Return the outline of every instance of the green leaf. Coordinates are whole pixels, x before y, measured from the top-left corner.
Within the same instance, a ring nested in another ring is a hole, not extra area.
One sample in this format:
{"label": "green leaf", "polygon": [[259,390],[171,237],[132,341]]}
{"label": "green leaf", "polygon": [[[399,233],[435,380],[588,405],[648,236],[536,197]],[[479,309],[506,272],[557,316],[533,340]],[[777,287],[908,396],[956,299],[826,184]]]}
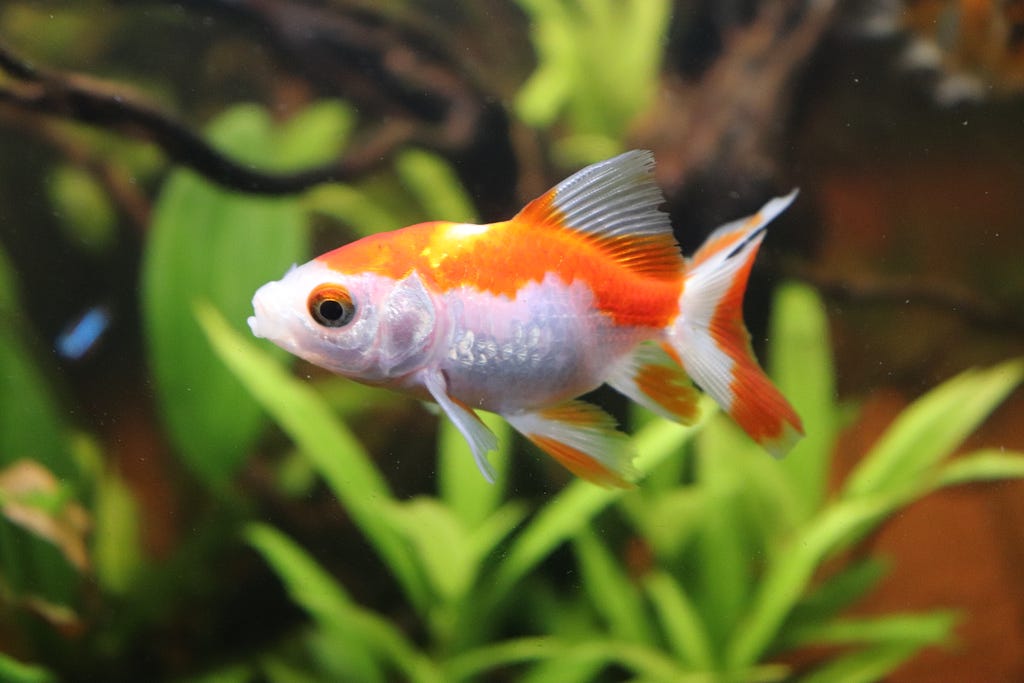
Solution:
{"label": "green leaf", "polygon": [[697,479],[700,490],[706,497],[707,511],[693,541],[692,549],[695,554],[691,591],[704,617],[712,642],[723,642],[734,627],[749,599],[750,589],[748,558],[761,549],[752,543],[755,522],[747,505],[753,478],[748,470],[752,463],[759,461],[770,463],[770,459],[744,434],[720,413],[713,417],[697,437],[698,468]]}
{"label": "green leaf", "polygon": [[712,645],[699,613],[691,600],[680,585],[665,571],[655,571],[647,577],[644,584],[653,606],[658,615],[662,628],[670,647],[677,658],[689,668],[700,670],[712,670],[715,665]]}
{"label": "green leaf", "polygon": [[816,568],[830,554],[861,534],[865,528],[875,523],[894,508],[896,503],[891,498],[850,500],[828,507],[790,538],[789,542],[772,555],[763,577],[757,585],[748,609],[728,647],[725,661],[730,670],[741,670],[756,663],[778,635],[780,626],[808,587]]}
{"label": "green leaf", "polygon": [[940,486],[948,486],[979,482],[1024,478],[1024,452],[1014,451],[1008,452],[1002,449],[985,449],[958,457],[941,468],[938,481]]}
{"label": "green leaf", "polygon": [[[626,494],[628,490],[600,488],[588,482],[576,480],[551,499],[514,540],[488,587],[490,599],[499,600],[528,572],[556,548],[572,537],[598,514]],[[632,438],[639,454],[634,464],[640,473],[650,472],[661,462],[681,450],[683,446],[701,426],[704,418],[711,412],[709,398],[702,403],[701,421],[687,428],[664,420],[652,421]]]}
{"label": "green leaf", "polygon": [[575,653],[566,654],[556,658],[541,660],[519,679],[521,683],[589,683],[596,680],[600,680],[599,674],[606,665],[605,659],[597,653],[590,652],[581,654]]}
{"label": "green leaf", "polygon": [[916,653],[920,647],[915,644],[899,643],[887,643],[882,645],[855,652],[838,658],[801,679],[802,683],[873,683],[883,680]]}
{"label": "green leaf", "polygon": [[[262,555],[285,585],[293,601],[309,613],[321,626],[344,625],[351,616],[353,611],[359,609],[340,585],[329,575],[299,546],[275,528],[265,524],[253,523],[244,528],[246,541]],[[390,631],[393,627],[385,622],[384,631]],[[401,637],[397,631],[390,636]]]}
{"label": "green leaf", "polygon": [[434,498],[418,497],[405,502],[395,503],[381,510],[391,516],[395,527],[401,529],[413,547],[426,576],[439,596],[445,601],[454,602],[461,600],[470,588],[477,562],[470,549],[466,530],[450,510]]}
{"label": "green leaf", "polygon": [[6,258],[4,252],[0,249],[0,368],[4,368],[0,375],[0,466],[25,458],[37,461],[62,479],[72,479],[75,473],[60,408],[46,378],[47,373],[29,349],[40,344],[32,336],[21,313],[14,272]]}
{"label": "green leaf", "polygon": [[770,334],[771,341],[770,366],[772,376],[781,391],[791,402],[802,420],[806,435],[782,461],[781,466],[792,483],[796,511],[800,520],[808,519],[821,505],[826,494],[828,473],[838,425],[835,384],[827,317],[822,302],[813,289],[804,285],[787,284],[779,288],[774,300]]}
{"label": "green leaf", "polygon": [[326,100],[314,103],[288,120],[278,134],[279,155],[271,162],[277,167],[283,169],[302,168],[325,164],[335,160],[346,145],[357,120],[357,115],[351,106],[339,100]]}
{"label": "green leaf", "polygon": [[928,470],[954,450],[986,417],[1024,377],[1024,362],[1010,361],[986,370],[973,370],[962,373],[929,392],[904,410],[860,463],[848,479],[844,491],[845,496],[860,496],[874,493],[912,490],[920,485]]}
{"label": "green leaf", "polygon": [[[384,683],[388,678],[389,673],[381,666],[378,653],[341,633],[335,628],[327,627],[313,630],[304,634],[302,644],[308,652],[308,658],[313,661],[307,664],[307,653],[303,653],[293,667],[303,672],[309,671],[314,683],[322,683],[326,681],[344,681],[354,683]],[[270,677],[283,675],[282,666],[263,666]]]}
{"label": "green leaf", "polygon": [[396,170],[401,181],[417,199],[427,215],[435,220],[470,223],[478,220],[475,208],[465,192],[455,173],[440,156],[420,150],[409,150],[400,154],[396,160]]}
{"label": "green leaf", "polygon": [[520,91],[516,101],[516,113],[529,125],[548,128],[562,113],[569,126],[565,139],[573,148],[558,150],[564,161],[575,163],[594,161],[607,155],[610,147],[621,147],[622,136],[631,121],[648,107],[657,90],[663,39],[671,14],[671,4],[664,0],[651,0],[643,2],[621,2],[617,0],[590,0],[572,3],[561,0],[519,0],[519,5],[532,21],[531,35],[537,54],[538,67]]}
{"label": "green leaf", "polygon": [[[211,302],[227,315],[235,331],[246,332],[246,317],[251,314],[251,298],[256,289],[269,280],[278,279],[290,264],[303,260],[308,252],[305,217],[298,201],[292,198],[247,197],[214,187],[188,171],[177,171],[169,178],[156,204],[142,273],[142,305],[148,344],[161,412],[176,448],[189,467],[209,485],[223,486],[244,459],[265,423],[259,406],[211,352],[192,315],[192,307],[199,299]],[[255,164],[269,166],[290,151],[279,142],[266,111],[248,105],[230,110],[211,125],[209,135],[220,149]]]}
{"label": "green leaf", "polygon": [[783,637],[788,638],[792,627],[799,629],[805,623],[811,630],[851,605],[877,586],[888,570],[888,564],[878,558],[868,558],[847,566],[812,589],[810,593],[795,606],[792,617],[784,629]]}
{"label": "green leaf", "polygon": [[519,502],[509,502],[496,510],[470,534],[469,546],[479,568],[487,557],[501,542],[507,538],[526,516],[525,506]]}
{"label": "green leaf", "polygon": [[561,1],[519,0],[519,5],[532,19],[531,37],[538,55],[538,67],[521,88],[516,100],[516,111],[520,118],[529,125],[543,127],[551,125],[572,94],[576,74],[574,42],[571,19]]}
{"label": "green leaf", "polygon": [[54,169],[48,179],[48,191],[54,212],[58,217],[67,239],[92,251],[104,251],[113,245],[117,223],[117,215],[107,194],[95,177],[81,168],[65,164]]}
{"label": "green leaf", "polygon": [[[22,459],[34,460],[63,482],[73,484],[78,478],[61,410],[46,376],[55,376],[31,350],[40,343],[33,338],[21,313],[14,272],[0,248],[0,385],[0,468]],[[58,604],[71,602],[78,583],[74,570],[42,539],[20,536],[4,523],[0,521],[0,572],[9,588],[18,593],[36,593]]]}
{"label": "green leaf", "polygon": [[94,503],[95,511],[95,528],[93,548],[97,578],[105,590],[114,595],[124,594],[130,589],[142,563],[142,554],[140,546],[139,511],[132,491],[115,472],[104,472],[97,484]]}
{"label": "green leaf", "polygon": [[0,653],[0,679],[6,683],[54,683],[58,680],[55,674],[42,667],[21,662],[8,655]]}
{"label": "green leaf", "polygon": [[474,649],[452,658],[446,665],[447,681],[475,680],[480,674],[502,667],[529,661],[560,659],[565,656],[571,646],[557,639],[548,637],[535,637],[514,639]]}
{"label": "green leaf", "polygon": [[[452,660],[449,665],[449,681],[462,680],[483,671],[510,663],[540,659],[573,662],[568,666],[557,665],[557,672],[570,674],[578,667],[598,669],[609,663],[616,663],[637,673],[676,683],[711,683],[711,679],[703,675],[688,675],[680,670],[673,661],[657,650],[646,646],[614,639],[592,639],[585,643],[570,644],[555,638],[542,637],[518,639],[471,651]],[[546,675],[541,679],[531,675],[524,678],[530,682],[578,680],[570,677],[559,678]]]}
{"label": "green leaf", "polygon": [[229,370],[314,463],[321,475],[399,581],[412,603],[422,607],[426,600],[426,588],[401,535],[379,514],[379,508],[395,501],[386,483],[357,439],[329,410],[322,399],[311,386],[296,379],[266,352],[244,339],[209,305],[198,306],[196,314],[216,354]]}
{"label": "green leaf", "polygon": [[391,661],[412,681],[441,681],[437,671],[389,621],[370,611],[355,604],[339,584],[328,575],[296,544],[272,527],[260,524],[248,525],[245,533],[249,543],[262,554],[284,583],[292,599],[312,616],[322,626],[348,641],[350,646],[364,647]]}
{"label": "green leaf", "polygon": [[799,631],[794,634],[795,642],[808,645],[830,645],[910,643],[920,646],[944,643],[950,639],[957,617],[953,612],[942,611],[925,614],[891,614],[880,617],[849,617],[835,620]]}
{"label": "green leaf", "polygon": [[489,456],[495,471],[495,482],[491,486],[484,480],[474,462],[471,450],[465,439],[450,420],[444,419],[440,421],[438,439],[438,483],[442,500],[457,514],[467,529],[474,529],[487,518],[500,502],[506,489],[511,447],[513,437],[511,428],[503,418],[491,413],[483,412],[478,415],[495,434],[498,440],[498,450]]}
{"label": "green leaf", "polygon": [[639,592],[636,587],[620,568],[619,564],[604,545],[598,540],[589,528],[584,528],[575,537],[574,544],[584,588],[589,596],[589,601],[605,620],[612,636],[625,641],[653,644],[654,638],[648,626],[649,619]]}
{"label": "green leaf", "polygon": [[402,220],[381,203],[360,189],[348,185],[332,184],[314,188],[304,197],[304,205],[311,211],[318,212],[341,221],[352,228],[361,237],[387,230],[402,227]]}
{"label": "green leaf", "polygon": [[646,492],[644,497],[623,499],[622,506],[649,543],[657,556],[667,562],[678,559],[680,553],[689,545],[704,522],[704,518],[710,511],[707,494],[696,487],[677,487],[659,495]]}

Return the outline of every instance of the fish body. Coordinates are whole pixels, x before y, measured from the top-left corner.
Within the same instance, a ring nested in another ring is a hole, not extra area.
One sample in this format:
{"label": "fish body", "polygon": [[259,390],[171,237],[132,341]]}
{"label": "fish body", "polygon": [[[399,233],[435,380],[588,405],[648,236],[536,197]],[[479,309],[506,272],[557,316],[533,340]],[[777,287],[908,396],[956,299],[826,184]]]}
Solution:
{"label": "fish body", "polygon": [[606,412],[576,397],[606,383],[665,417],[687,424],[697,417],[697,394],[688,378],[692,377],[756,440],[776,455],[787,451],[801,434],[800,419],[755,363],[740,315],[746,279],[767,225],[794,197],[772,199],[757,215],[720,227],[689,262],[681,255],[666,214],[656,208],[664,200],[653,178],[653,158],[649,152],[633,151],[583,169],[531,203],[511,220],[481,225],[434,221],[368,237],[320,256],[256,291],[251,331],[309,361],[356,380],[436,401],[468,440],[482,473],[493,478],[486,456],[497,442],[474,410],[499,413],[528,438],[578,475],[605,485],[626,485],[633,475],[631,445]]}

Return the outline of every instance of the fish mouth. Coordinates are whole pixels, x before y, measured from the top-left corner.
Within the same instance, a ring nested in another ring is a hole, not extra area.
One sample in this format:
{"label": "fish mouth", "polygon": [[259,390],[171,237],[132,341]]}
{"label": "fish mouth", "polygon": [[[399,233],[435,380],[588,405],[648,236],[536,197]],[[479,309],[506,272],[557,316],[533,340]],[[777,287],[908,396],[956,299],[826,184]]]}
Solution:
{"label": "fish mouth", "polygon": [[247,323],[253,335],[258,338],[263,338],[263,335],[259,332],[258,320],[255,315],[247,317]]}
{"label": "fish mouth", "polygon": [[255,337],[265,339],[293,354],[299,355],[299,345],[297,339],[296,315],[287,309],[287,301],[281,296],[282,291],[278,282],[270,282],[258,289],[252,300],[254,315],[247,317],[248,326]]}
{"label": "fish mouth", "polygon": [[268,304],[268,298],[272,299],[272,287],[275,283],[271,282],[264,285],[257,290],[253,296],[252,303],[254,314],[247,319],[248,326],[255,337],[268,339],[272,337],[274,330],[273,317],[271,308]]}

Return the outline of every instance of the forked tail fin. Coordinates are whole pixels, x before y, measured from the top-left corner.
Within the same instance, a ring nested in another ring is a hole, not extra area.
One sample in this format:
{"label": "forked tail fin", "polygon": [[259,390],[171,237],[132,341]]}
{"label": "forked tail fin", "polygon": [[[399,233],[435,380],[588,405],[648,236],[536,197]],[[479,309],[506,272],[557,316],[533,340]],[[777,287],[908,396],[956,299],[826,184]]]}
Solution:
{"label": "forked tail fin", "polygon": [[669,339],[688,374],[757,442],[776,457],[780,457],[790,450],[803,434],[801,422],[795,411],[760,368],[750,346],[750,338],[742,319],[742,302],[752,264],[765,234],[767,224],[790,205],[797,193],[795,189],[788,196],[772,199],[756,214],[722,226],[712,233],[690,262],[680,302],[680,313],[669,332]]}

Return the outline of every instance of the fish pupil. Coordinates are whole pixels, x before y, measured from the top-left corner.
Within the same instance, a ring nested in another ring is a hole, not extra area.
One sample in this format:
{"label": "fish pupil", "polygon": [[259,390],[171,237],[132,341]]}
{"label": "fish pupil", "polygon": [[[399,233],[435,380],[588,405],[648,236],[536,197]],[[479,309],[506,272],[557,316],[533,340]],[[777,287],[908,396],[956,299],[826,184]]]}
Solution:
{"label": "fish pupil", "polygon": [[318,288],[311,294],[308,303],[309,313],[317,323],[325,327],[335,328],[347,325],[355,315],[355,308],[346,290],[336,286]]}
{"label": "fish pupil", "polygon": [[345,312],[343,307],[340,302],[333,300],[327,300],[320,303],[319,310],[321,317],[328,321],[338,321],[343,317]]}

